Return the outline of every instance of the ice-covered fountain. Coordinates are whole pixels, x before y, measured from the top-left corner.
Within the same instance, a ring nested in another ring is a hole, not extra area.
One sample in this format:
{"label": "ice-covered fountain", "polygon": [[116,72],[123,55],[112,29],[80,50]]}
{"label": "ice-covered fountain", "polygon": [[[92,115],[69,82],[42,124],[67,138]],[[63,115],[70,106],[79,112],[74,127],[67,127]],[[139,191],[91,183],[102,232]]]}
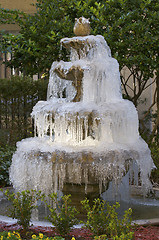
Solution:
{"label": "ice-covered fountain", "polygon": [[47,101],[39,101],[34,107],[32,113],[35,126],[35,136],[32,138],[25,139],[17,143],[17,150],[13,156],[12,163],[10,170],[10,179],[15,189],[19,191],[27,189],[37,189],[47,194],[51,192],[60,190],[65,193],[69,193],[74,194],[79,197],[87,194],[93,197],[103,192],[112,180],[117,186],[123,177],[127,174],[129,178],[128,184],[142,185],[143,191],[147,192],[151,187],[149,176],[154,165],[147,145],[139,135],[138,130],[138,117],[137,112],[132,102],[122,99],[121,86],[118,61],[111,57],[110,49],[103,36],[97,35],[98,36],[89,35],[90,30],[89,21],[82,17],[76,20],[74,31],[77,36],[70,38],[62,38],[61,45],[70,51],[70,62],[53,62],[50,72],[50,77],[47,97]]}

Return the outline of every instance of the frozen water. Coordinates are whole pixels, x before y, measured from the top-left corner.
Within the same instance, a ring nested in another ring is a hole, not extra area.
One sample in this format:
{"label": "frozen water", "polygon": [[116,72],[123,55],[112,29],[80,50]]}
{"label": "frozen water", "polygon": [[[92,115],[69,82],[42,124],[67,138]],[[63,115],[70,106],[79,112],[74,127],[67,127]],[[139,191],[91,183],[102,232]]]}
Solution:
{"label": "frozen water", "polygon": [[14,186],[17,190],[32,189],[41,190],[47,194],[54,191],[62,190],[65,183],[80,184],[85,184],[85,192],[88,184],[98,184],[100,193],[107,187],[107,183],[112,180],[117,186],[124,175],[128,172],[128,179],[127,184],[140,184],[145,192],[152,188],[149,180],[149,176],[154,166],[147,144],[140,137],[138,131],[138,117],[137,112],[132,102],[122,99],[121,86],[118,61],[111,57],[111,52],[105,40],[102,36],[96,36],[92,36],[65,38],[61,40],[62,46],[70,50],[70,62],[66,62],[62,61],[53,63],[50,72],[50,77],[47,96],[47,101],[40,101],[34,106],[32,114],[34,121],[35,137],[23,140],[17,144],[17,152],[13,155],[12,164],[10,170],[10,179]]}
{"label": "frozen water", "polygon": [[62,97],[62,93],[66,88],[66,92],[69,92],[64,100],[69,101],[73,98],[75,93],[73,88],[70,87],[70,80],[63,80],[58,77],[54,70],[59,66],[67,73],[72,66],[80,66],[80,68],[84,70],[84,75],[82,84],[83,88],[82,101],[86,103],[87,102],[93,102],[97,103],[102,102],[115,102],[122,99],[120,78],[118,62],[113,58],[112,59],[110,49],[102,36],[96,35],[98,36],[76,37],[71,39],[67,38],[62,39],[61,42],[64,46],[69,47],[71,52],[70,62],[66,62],[60,61],[59,63],[55,62],[53,64],[50,73],[50,79],[48,93],[48,99],[53,98]]}
{"label": "frozen water", "polygon": [[133,142],[139,138],[138,129],[138,124],[137,113],[135,108],[132,103],[126,100],[121,100],[115,103],[102,103],[96,104],[92,102],[88,103],[80,102],[69,102],[63,103],[60,98],[57,102],[53,99],[48,101],[38,102],[36,106],[33,108],[32,117],[34,117],[35,125],[35,136],[42,137],[49,135],[50,137],[50,141],[73,145],[85,145],[85,143],[89,141],[88,148],[92,143],[94,146],[94,141],[97,140],[99,144],[110,142],[118,142],[122,143]]}

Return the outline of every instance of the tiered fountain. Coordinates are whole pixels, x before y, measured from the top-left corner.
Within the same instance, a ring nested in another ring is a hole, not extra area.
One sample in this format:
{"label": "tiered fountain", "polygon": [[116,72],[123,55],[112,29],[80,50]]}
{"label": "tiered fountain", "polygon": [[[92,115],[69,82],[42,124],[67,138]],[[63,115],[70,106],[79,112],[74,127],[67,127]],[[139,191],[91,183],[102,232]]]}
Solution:
{"label": "tiered fountain", "polygon": [[61,41],[62,46],[70,51],[70,62],[66,62],[62,61],[53,63],[50,72],[47,101],[39,101],[33,109],[32,115],[35,125],[35,136],[32,138],[25,139],[17,143],[17,150],[13,157],[10,172],[10,179],[15,189],[19,191],[29,189],[35,189],[40,190],[46,194],[60,190],[64,193],[70,193],[78,196],[89,195],[93,197],[98,195],[106,189],[109,182],[113,180],[117,186],[125,174],[129,175],[129,184],[140,184],[146,193],[151,187],[149,176],[154,165],[147,145],[138,134],[138,117],[137,112],[132,102],[122,99],[120,78],[118,61],[111,57],[110,49],[103,36],[97,35],[98,36],[89,35],[90,31],[89,21],[82,17],[76,20],[74,31],[77,36],[70,38],[63,38]]}

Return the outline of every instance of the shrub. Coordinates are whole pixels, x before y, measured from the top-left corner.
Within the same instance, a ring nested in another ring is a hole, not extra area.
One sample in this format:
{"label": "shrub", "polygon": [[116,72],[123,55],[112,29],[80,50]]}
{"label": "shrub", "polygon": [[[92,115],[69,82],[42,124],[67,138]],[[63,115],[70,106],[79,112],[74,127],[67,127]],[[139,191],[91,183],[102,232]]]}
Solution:
{"label": "shrub", "polygon": [[49,209],[50,213],[49,217],[46,218],[54,225],[61,236],[66,236],[70,231],[73,226],[78,223],[78,219],[76,217],[78,213],[78,212],[75,207],[70,206],[71,201],[70,197],[72,196],[70,195],[64,195],[61,200],[62,200],[62,205],[60,201],[58,201],[57,194],[53,193],[49,195],[49,199],[50,198],[52,202],[54,207],[53,208],[50,204],[49,205],[45,199],[43,199]]}
{"label": "shrub", "polygon": [[[94,203],[92,207],[90,206],[89,201],[90,200],[86,199],[81,202],[83,206],[87,213],[87,221],[83,224],[89,229],[90,229],[93,234],[98,237],[95,238],[98,239],[105,239],[109,238],[116,239],[126,239],[132,239],[133,233],[130,233],[131,223],[130,218],[131,212],[132,214],[132,209],[129,208],[125,213],[123,217],[123,219],[118,219],[118,215],[116,211],[116,209],[120,207],[120,206],[119,202],[112,206],[110,206],[108,202],[107,205],[105,201],[98,198],[94,200]],[[106,205],[106,209],[105,208]]]}
{"label": "shrub", "polygon": [[11,209],[11,215],[9,215],[13,218],[16,218],[19,225],[21,225],[23,228],[24,233],[26,233],[29,227],[30,219],[31,221],[31,216],[33,209],[34,209],[38,206],[36,205],[38,198],[39,200],[42,196],[40,191],[38,192],[37,192],[34,190],[29,191],[29,190],[24,191],[10,194],[8,190],[7,189],[4,193],[8,200],[12,202],[13,206],[13,209]]}
{"label": "shrub", "polygon": [[31,119],[30,114],[34,105],[40,100],[46,100],[47,89],[48,81],[43,79],[38,79],[40,80],[35,81],[31,78],[26,76],[22,77],[16,76],[12,76],[11,79],[0,79],[0,145],[3,146],[7,144],[11,145],[15,145],[16,142],[21,140],[22,138],[31,137],[33,136],[33,124]]}
{"label": "shrub", "polygon": [[153,171],[151,175],[151,178],[154,183],[154,187],[156,184],[158,188],[158,184],[156,183],[159,183],[159,136],[158,139],[156,137],[155,141],[150,144],[151,155],[154,162],[157,168],[154,170]]}
{"label": "shrub", "polygon": [[[132,232],[126,234],[122,233],[119,237],[117,236],[113,237],[113,240],[129,240],[133,239],[133,237],[134,233]],[[94,240],[108,240],[111,239],[106,236],[108,235],[101,235],[99,236],[95,236]]]}
{"label": "shrub", "polygon": [[11,162],[12,156],[15,150],[15,147],[9,146],[5,145],[7,146],[1,147],[0,145],[0,187],[4,187],[9,185],[10,184],[9,179],[9,169]]}

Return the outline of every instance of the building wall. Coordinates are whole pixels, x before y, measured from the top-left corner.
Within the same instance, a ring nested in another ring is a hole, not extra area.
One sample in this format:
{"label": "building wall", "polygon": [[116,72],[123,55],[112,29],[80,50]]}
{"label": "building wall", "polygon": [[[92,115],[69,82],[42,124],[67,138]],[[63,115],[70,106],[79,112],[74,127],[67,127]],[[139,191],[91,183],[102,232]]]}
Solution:
{"label": "building wall", "polygon": [[[31,5],[34,3],[35,5],[36,1],[37,0],[0,0],[0,7],[2,8],[16,10],[14,9],[19,10],[25,12],[25,13],[34,14],[36,10],[35,6]],[[7,68],[6,67],[3,63],[2,65],[3,60],[7,59],[9,60],[11,56],[9,55],[11,54],[0,54],[0,78],[5,78],[10,77],[11,73],[11,69]],[[0,26],[0,30],[4,30],[11,33],[15,34],[19,32],[20,29],[18,25],[14,24],[1,24]]]}
{"label": "building wall", "polygon": [[[11,9],[13,10],[17,9],[25,12],[26,13],[34,14],[36,10],[35,6],[31,5],[34,3],[35,5],[36,1],[37,0],[0,0],[0,7],[7,9]],[[15,33],[19,31],[19,27],[15,24],[7,24],[9,25],[3,24],[5,25],[0,25],[0,30],[4,30],[8,31],[12,33]]]}
{"label": "building wall", "polygon": [[[154,100],[154,96],[156,88],[156,82],[154,81],[155,77],[152,79],[151,77],[147,82],[147,83],[145,87],[148,86],[142,93],[139,99],[137,108],[139,117],[139,119],[142,119],[145,114],[152,104],[153,104]],[[122,71],[122,75],[127,79],[130,73],[128,69],[125,66]],[[151,130],[152,130],[153,127],[152,118],[150,118],[149,121],[147,121],[146,127]],[[150,113],[153,114],[156,112],[157,108],[156,103],[151,109]],[[133,79],[131,76],[128,83],[132,89],[134,88],[133,83]],[[129,90],[127,89],[130,96],[133,96]],[[124,93],[124,90],[123,91]]]}
{"label": "building wall", "polygon": [[13,9],[18,9],[27,13],[34,13],[35,11],[35,7],[30,4],[35,3],[36,3],[36,0],[0,0],[0,4],[2,8]]}

